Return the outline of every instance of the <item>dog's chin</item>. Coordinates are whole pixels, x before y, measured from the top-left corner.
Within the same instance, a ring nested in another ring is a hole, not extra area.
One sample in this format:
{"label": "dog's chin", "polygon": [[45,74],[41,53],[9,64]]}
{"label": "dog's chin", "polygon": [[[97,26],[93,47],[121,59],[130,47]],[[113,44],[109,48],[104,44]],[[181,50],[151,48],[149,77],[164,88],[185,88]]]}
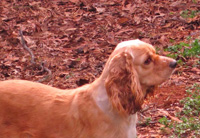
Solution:
{"label": "dog's chin", "polygon": [[153,86],[149,86],[146,91],[145,99],[149,96],[153,96],[154,94],[154,92],[157,87],[156,85],[151,85]]}

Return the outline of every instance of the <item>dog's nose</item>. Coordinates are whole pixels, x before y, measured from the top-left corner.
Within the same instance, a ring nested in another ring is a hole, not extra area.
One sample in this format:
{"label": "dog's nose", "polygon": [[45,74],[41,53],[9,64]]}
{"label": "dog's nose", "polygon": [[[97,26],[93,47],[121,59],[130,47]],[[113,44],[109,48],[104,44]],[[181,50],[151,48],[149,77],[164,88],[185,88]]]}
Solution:
{"label": "dog's nose", "polygon": [[175,60],[171,62],[170,61],[169,67],[174,68],[176,67],[177,63]]}

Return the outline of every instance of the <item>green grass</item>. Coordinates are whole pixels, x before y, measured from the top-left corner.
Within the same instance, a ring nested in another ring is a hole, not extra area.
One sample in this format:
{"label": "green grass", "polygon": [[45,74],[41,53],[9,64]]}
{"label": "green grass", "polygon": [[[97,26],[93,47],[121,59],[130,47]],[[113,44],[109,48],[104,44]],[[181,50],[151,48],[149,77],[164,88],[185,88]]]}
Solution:
{"label": "green grass", "polygon": [[147,127],[150,123],[152,119],[150,118],[152,117],[147,117],[145,120],[145,124]]}
{"label": "green grass", "polygon": [[183,107],[182,111],[177,113],[177,117],[182,121],[181,123],[175,122],[171,120],[166,117],[164,117],[158,120],[160,123],[164,125],[165,126],[160,129],[162,130],[168,128],[170,128],[171,129],[173,133],[171,136],[173,138],[180,138],[192,136],[194,138],[200,137],[200,84],[194,84],[194,85],[186,90],[187,94],[188,92],[188,97],[187,97],[180,101],[180,102]]}
{"label": "green grass", "polygon": [[194,57],[200,58],[200,43],[198,39],[194,40],[191,44],[189,44],[182,42],[178,44],[173,46],[169,46],[169,47],[163,50],[167,51],[171,53],[166,56],[176,59],[179,62],[177,63],[182,63],[183,58],[187,58],[186,59]]}
{"label": "green grass", "polygon": [[164,125],[165,126],[160,129],[163,129],[167,127],[172,128],[173,124],[172,121],[167,119],[167,117],[164,117],[158,120],[159,122],[160,123]]}
{"label": "green grass", "polygon": [[193,3],[197,3],[197,1],[196,0],[192,0]]}
{"label": "green grass", "polygon": [[194,18],[200,11],[189,10],[185,10],[183,11],[182,11],[180,15],[182,16],[180,17],[187,18]]}

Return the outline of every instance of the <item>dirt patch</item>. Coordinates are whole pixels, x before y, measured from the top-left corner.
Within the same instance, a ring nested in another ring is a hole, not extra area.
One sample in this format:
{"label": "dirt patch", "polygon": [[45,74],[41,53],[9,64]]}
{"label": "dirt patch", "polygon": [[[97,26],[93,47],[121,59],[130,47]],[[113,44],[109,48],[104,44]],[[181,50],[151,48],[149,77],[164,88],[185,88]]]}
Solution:
{"label": "dirt patch", "polygon": [[176,85],[173,85],[169,86],[164,86],[160,88],[158,88],[155,92],[155,97],[151,100],[151,104],[152,103],[156,105],[156,107],[161,108],[167,108],[173,104],[180,101],[180,99],[182,99],[186,96],[186,92],[185,91],[187,86],[183,85],[178,86]]}
{"label": "dirt patch", "polygon": [[159,118],[166,117],[172,120],[177,121],[181,121],[177,118],[176,117],[176,113],[181,111],[181,109],[180,100],[187,96],[186,91],[185,91],[187,86],[185,85],[177,85],[171,84],[173,85],[168,85],[159,87],[155,92],[155,96],[147,101],[147,102],[144,106],[143,110],[139,113],[138,114],[139,118],[139,122],[137,127],[138,133],[138,138],[158,138],[162,137],[163,138],[167,138],[170,134],[174,133],[169,129],[167,128],[164,130],[162,130],[163,125],[158,122]]}

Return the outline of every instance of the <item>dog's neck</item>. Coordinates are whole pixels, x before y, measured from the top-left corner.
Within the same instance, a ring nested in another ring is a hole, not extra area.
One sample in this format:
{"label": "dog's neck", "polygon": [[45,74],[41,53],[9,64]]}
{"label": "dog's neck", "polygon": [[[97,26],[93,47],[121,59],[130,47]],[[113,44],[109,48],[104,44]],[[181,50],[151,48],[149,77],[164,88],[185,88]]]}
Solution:
{"label": "dog's neck", "polygon": [[[126,127],[127,133],[128,138],[136,137],[136,130],[137,114],[132,114],[126,118],[123,117],[118,114],[118,112],[115,112],[113,109],[106,90],[103,77],[101,77],[99,78],[93,82],[93,84],[91,88],[92,92],[92,96],[96,104],[99,108],[110,120],[110,121],[115,122],[114,125],[117,121],[118,126],[116,127]],[[123,120],[125,119],[126,121]],[[121,124],[122,126],[120,126]]]}
{"label": "dog's neck", "polygon": [[114,111],[110,100],[105,87],[105,78],[101,76],[102,77],[100,77],[96,80],[94,81],[91,89],[92,91],[92,96],[96,104],[103,113],[112,120],[116,122],[117,120],[120,121],[122,119],[118,112],[115,109]]}
{"label": "dog's neck", "polygon": [[[105,82],[105,78],[101,76],[101,77],[94,81],[91,89],[92,89],[92,96],[96,104],[103,112],[113,116],[113,115],[118,113],[114,112],[106,90],[104,82]],[[149,87],[145,86],[142,86],[142,90],[144,95],[145,95],[145,99],[147,95],[148,95]]]}
{"label": "dog's neck", "polygon": [[93,86],[92,90],[93,90],[92,96],[96,104],[103,112],[107,113],[111,113],[112,111],[112,107],[110,102],[109,99],[105,86],[103,78],[99,77],[101,78],[98,78],[98,79],[94,81],[92,86]]}

